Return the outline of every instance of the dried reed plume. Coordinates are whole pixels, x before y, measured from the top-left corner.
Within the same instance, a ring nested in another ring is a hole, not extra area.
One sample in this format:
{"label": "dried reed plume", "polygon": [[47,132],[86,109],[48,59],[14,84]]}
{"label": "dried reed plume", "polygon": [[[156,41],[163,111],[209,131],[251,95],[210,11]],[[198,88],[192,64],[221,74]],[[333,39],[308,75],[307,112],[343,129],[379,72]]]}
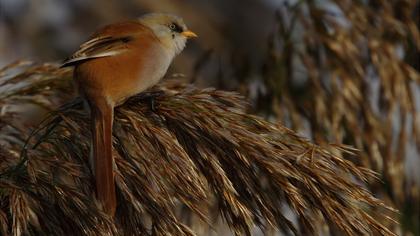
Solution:
{"label": "dried reed plume", "polygon": [[[116,109],[113,142],[117,167],[116,176],[119,203],[115,220],[110,219],[100,211],[94,199],[94,186],[88,158],[90,149],[89,115],[85,112],[81,100],[76,98],[50,113],[38,126],[18,124],[23,114],[6,106],[34,104],[36,106],[50,108],[56,102],[71,97],[70,74],[68,70],[60,70],[52,65],[25,65],[17,63],[1,71],[0,86],[7,94],[2,93],[0,101],[3,111],[1,116],[0,131],[2,149],[0,153],[0,232],[4,235],[191,235],[197,234],[197,221],[210,228],[219,214],[234,234],[250,235],[253,227],[258,226],[264,231],[275,228],[288,234],[303,235],[325,232],[325,228],[317,228],[319,220],[327,225],[330,232],[341,232],[349,235],[377,233],[385,235],[394,235],[379,222],[387,218],[390,210],[363,188],[363,182],[375,176],[370,170],[358,167],[343,157],[355,150],[342,146],[319,147],[300,137],[293,131],[244,112],[247,105],[242,97],[235,93],[204,89],[168,82],[157,87],[156,110],[150,110],[144,94],[135,97]],[[23,142],[28,138],[28,127],[37,127],[22,150]],[[383,214],[374,215],[372,209],[382,209]],[[285,215],[285,209],[290,209],[294,214]]]}
{"label": "dried reed plume", "polygon": [[403,210],[401,219],[404,232],[415,234],[420,234],[419,216],[420,212],[420,187],[407,163],[413,163],[412,159],[418,158],[420,151],[420,102],[418,98],[420,85],[419,62],[420,37],[418,25],[420,1],[414,0],[385,0],[363,1],[333,0],[323,4],[312,0],[301,1],[289,1],[278,12],[278,28],[269,43],[270,49],[261,76],[267,89],[267,93],[256,98],[257,108],[261,114],[265,113],[276,117],[294,130],[303,130],[317,143],[343,143],[354,146],[361,151],[360,156],[356,163],[380,173],[381,182],[375,181],[369,184],[369,188],[389,204]]}

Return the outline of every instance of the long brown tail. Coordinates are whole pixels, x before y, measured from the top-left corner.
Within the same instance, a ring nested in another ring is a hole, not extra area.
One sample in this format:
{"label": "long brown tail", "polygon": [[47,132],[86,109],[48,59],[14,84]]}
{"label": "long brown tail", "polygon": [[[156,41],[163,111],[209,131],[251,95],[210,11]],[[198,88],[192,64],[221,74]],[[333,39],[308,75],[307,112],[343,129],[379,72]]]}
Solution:
{"label": "long brown tail", "polygon": [[105,103],[99,104],[91,104],[92,123],[93,135],[93,164],[96,182],[96,192],[98,200],[102,203],[105,212],[112,216],[115,214],[116,206],[116,198],[114,177],[113,168],[112,143],[113,106]]}

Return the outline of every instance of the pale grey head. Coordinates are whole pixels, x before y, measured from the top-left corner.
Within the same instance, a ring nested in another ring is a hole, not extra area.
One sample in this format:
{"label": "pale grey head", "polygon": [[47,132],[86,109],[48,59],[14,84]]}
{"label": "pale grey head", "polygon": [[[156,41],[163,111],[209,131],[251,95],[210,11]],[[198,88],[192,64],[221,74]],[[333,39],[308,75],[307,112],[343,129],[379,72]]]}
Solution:
{"label": "pale grey head", "polygon": [[172,51],[175,55],[180,53],[184,49],[187,39],[193,37],[197,37],[197,35],[191,31],[188,30],[182,18],[172,14],[158,13],[152,13],[141,16],[139,19],[139,22],[150,28],[165,47]]}

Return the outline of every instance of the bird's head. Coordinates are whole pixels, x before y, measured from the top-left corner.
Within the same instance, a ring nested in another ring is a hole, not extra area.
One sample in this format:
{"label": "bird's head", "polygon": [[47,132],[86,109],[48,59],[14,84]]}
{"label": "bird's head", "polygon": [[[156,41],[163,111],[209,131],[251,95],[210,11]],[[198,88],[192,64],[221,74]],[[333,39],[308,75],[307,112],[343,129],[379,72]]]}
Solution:
{"label": "bird's head", "polygon": [[185,46],[187,39],[197,37],[195,33],[187,29],[187,27],[184,22],[183,19],[175,15],[162,13],[153,13],[147,14],[139,18],[140,23],[150,28],[162,43],[176,54],[181,52]]}

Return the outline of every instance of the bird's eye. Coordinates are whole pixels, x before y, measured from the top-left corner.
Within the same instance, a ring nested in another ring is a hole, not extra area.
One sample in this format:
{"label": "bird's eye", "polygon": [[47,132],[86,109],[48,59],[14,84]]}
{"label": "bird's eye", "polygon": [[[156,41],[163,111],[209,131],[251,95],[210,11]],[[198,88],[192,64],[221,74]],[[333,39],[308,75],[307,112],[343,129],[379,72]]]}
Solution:
{"label": "bird's eye", "polygon": [[182,26],[181,28],[178,24],[174,23],[171,23],[169,26],[170,30],[174,32],[181,33],[183,31]]}

